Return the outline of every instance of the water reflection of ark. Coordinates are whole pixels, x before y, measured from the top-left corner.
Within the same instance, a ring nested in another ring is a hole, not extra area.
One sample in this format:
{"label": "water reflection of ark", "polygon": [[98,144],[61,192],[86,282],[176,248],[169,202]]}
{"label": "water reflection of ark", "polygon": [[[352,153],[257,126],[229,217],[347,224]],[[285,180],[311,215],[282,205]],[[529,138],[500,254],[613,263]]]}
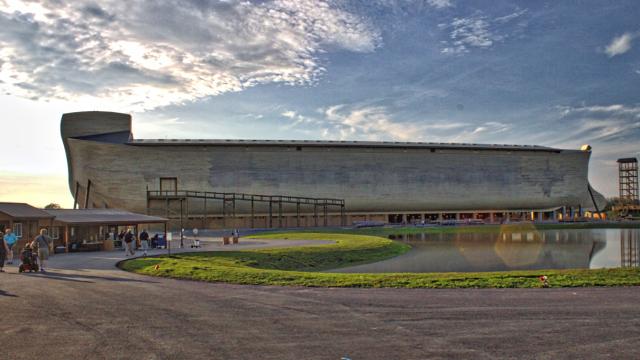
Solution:
{"label": "water reflection of ark", "polygon": [[[390,238],[412,245],[412,250],[405,254],[395,258],[376,263],[335,270],[341,272],[471,272],[517,270],[590,268],[602,267],[639,266],[639,229],[590,229],[588,230],[556,230],[489,233],[421,234],[390,236]],[[621,247],[618,251],[618,241]]]}

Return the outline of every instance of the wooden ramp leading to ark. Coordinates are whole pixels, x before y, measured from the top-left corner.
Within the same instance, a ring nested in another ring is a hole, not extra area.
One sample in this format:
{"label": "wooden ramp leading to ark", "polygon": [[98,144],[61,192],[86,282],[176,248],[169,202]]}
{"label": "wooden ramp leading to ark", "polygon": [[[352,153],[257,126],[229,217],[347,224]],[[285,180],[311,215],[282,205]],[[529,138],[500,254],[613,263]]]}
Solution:
{"label": "wooden ramp leading to ark", "polygon": [[[250,218],[250,227],[254,228],[256,216],[267,216],[267,227],[274,228],[274,214],[277,219],[278,227],[282,227],[286,207],[289,214],[295,214],[296,226],[301,227],[300,219],[302,214],[313,214],[314,226],[319,226],[320,212],[322,213],[323,226],[328,226],[329,212],[339,213],[341,226],[345,226],[346,220],[344,199],[304,197],[297,196],[218,192],[183,190],[147,190],[147,214],[158,213],[170,219],[180,219],[192,217],[202,217],[204,221],[209,216],[221,216],[226,225],[226,219],[235,217],[241,214]],[[241,212],[237,213],[240,206]],[[194,207],[194,202],[198,203]]]}

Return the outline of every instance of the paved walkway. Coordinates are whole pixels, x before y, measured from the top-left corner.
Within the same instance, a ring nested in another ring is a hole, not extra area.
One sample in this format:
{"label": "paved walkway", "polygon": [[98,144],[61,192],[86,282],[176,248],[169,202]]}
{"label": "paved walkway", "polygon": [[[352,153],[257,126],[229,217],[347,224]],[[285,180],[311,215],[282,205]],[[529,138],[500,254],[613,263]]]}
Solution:
{"label": "paved walkway", "polygon": [[[326,359],[406,359],[451,358],[487,359],[503,358],[524,359],[598,358],[640,359],[640,288],[522,289],[481,289],[439,290],[417,289],[336,289],[245,286],[206,283],[149,277],[123,272],[113,266],[124,257],[122,252],[59,255],[52,258],[49,272],[45,274],[18,274],[14,266],[0,276],[0,358],[15,359]],[[236,247],[291,246],[293,241],[245,243]],[[209,244],[206,249],[214,249],[220,245]]]}
{"label": "paved walkway", "polygon": [[[128,258],[123,250],[116,250],[112,251],[86,252],[59,254],[50,257],[47,267],[52,269],[67,270],[75,270],[79,269],[92,270],[114,270],[115,264],[120,261]],[[239,244],[222,245],[222,240],[219,238],[202,238],[201,244],[201,248],[191,248],[192,240],[187,238],[184,242],[185,247],[181,250],[178,246],[180,241],[172,241],[171,254],[186,252],[217,251],[233,251],[264,248],[269,247],[285,247],[331,243],[327,241],[301,240],[276,240],[240,239]],[[148,251],[148,256],[163,254],[167,254],[169,250],[163,249],[155,249]],[[142,256],[142,250],[137,250],[135,256],[136,257]],[[13,262],[17,272],[17,267],[18,261]],[[6,271],[13,271],[10,266]]]}

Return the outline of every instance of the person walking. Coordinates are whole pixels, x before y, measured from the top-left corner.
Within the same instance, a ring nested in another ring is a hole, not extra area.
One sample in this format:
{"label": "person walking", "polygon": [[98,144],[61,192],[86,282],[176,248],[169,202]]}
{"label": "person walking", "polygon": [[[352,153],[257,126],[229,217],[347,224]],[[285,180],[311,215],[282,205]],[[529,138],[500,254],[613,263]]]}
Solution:
{"label": "person walking", "polygon": [[134,243],[133,244],[134,238],[134,236],[131,229],[127,229],[127,230],[124,236],[125,250],[125,255],[127,256],[131,255],[135,255],[134,248],[133,249]]}
{"label": "person walking", "polygon": [[193,242],[191,247],[194,248],[200,248],[200,241],[198,237],[198,230],[199,229],[195,228],[192,230],[193,238]]}
{"label": "person walking", "polygon": [[149,248],[149,235],[146,230],[147,229],[143,229],[139,236],[141,244],[142,250],[143,248],[143,255],[146,256],[147,256],[147,251]]}
{"label": "person walking", "polygon": [[8,247],[9,251],[7,255],[8,259],[8,264],[13,264],[13,247],[17,242],[17,237],[12,231],[12,229],[8,228],[6,230],[3,238],[6,243]]}
{"label": "person walking", "polygon": [[40,235],[36,237],[33,241],[31,246],[37,248],[38,259],[40,263],[40,272],[45,272],[45,264],[48,259],[49,255],[49,247],[51,243],[51,238],[47,236],[47,229],[40,229]]}
{"label": "person walking", "polygon": [[121,248],[126,251],[126,247],[124,242],[125,230],[123,230],[117,235]]}
{"label": "person walking", "polygon": [[0,239],[0,272],[4,272],[4,266],[7,255],[10,251],[10,250],[6,242],[3,237],[1,238]]}

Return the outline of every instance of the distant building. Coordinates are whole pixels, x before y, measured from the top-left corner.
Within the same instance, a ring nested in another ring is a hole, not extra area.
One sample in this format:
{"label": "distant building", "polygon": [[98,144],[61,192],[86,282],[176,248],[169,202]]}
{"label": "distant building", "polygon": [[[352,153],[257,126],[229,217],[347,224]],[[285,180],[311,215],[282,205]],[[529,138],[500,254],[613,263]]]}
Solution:
{"label": "distant building", "polygon": [[4,232],[9,227],[18,238],[17,246],[14,250],[16,253],[36,237],[41,229],[46,229],[53,242],[51,246],[62,251],[109,250],[113,247],[112,242],[106,242],[109,246],[105,246],[105,240],[114,240],[119,231],[129,228],[135,229],[134,233],[138,233],[139,226],[151,226],[155,228],[155,232],[164,236],[164,226],[168,220],[164,218],[144,215],[117,209],[40,209],[25,203],[18,203],[0,202],[0,231]]}
{"label": "distant building", "polygon": [[79,112],[62,115],[61,134],[67,155],[70,189],[79,207],[95,208],[112,207],[172,218],[174,228],[181,213],[184,228],[195,226],[202,228],[336,225],[361,221],[406,222],[443,219],[467,219],[499,222],[509,219],[556,219],[577,216],[586,210],[603,209],[606,200],[588,184],[588,166],[592,148],[587,146],[580,150],[567,150],[538,146],[342,141],[220,140],[135,139],[131,132],[131,115],[106,112]]}

